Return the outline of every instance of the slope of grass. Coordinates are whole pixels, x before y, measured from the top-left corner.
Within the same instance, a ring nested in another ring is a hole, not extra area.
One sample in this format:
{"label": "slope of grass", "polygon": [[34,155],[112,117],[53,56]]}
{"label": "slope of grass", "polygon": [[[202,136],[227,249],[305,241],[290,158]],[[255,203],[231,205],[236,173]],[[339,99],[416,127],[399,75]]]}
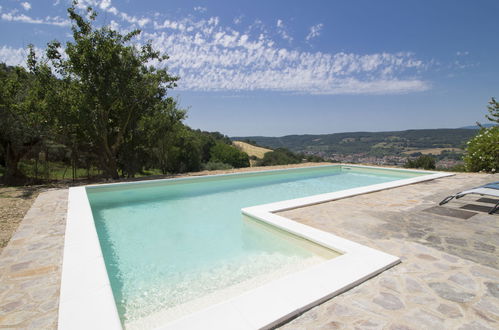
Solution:
{"label": "slope of grass", "polygon": [[246,153],[250,156],[254,156],[259,159],[262,159],[267,152],[271,152],[273,150],[265,148],[256,146],[240,141],[233,141],[233,144],[242,151]]}

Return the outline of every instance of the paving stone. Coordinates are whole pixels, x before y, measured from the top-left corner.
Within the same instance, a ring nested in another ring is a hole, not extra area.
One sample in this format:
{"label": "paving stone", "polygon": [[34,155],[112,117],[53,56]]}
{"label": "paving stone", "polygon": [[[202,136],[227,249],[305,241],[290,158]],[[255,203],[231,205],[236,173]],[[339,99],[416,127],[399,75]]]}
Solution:
{"label": "paving stone", "polygon": [[[67,190],[51,190],[53,191],[42,192],[37,198],[19,226],[8,245],[4,248],[0,257],[0,265],[4,266],[0,274],[0,301],[5,302],[0,307],[6,310],[0,313],[0,328],[8,327],[38,329],[57,329],[57,322],[60,280],[60,268],[62,260],[67,196]],[[59,212],[63,216],[56,216]]]}
{"label": "paving stone", "polygon": [[437,310],[445,316],[451,318],[458,318],[463,316],[463,315],[457,306],[450,305],[446,304],[440,304],[437,309]]}
{"label": "paving stone", "polygon": [[441,238],[437,236],[433,235],[431,235],[426,238],[427,241],[432,243],[435,244],[440,244],[441,242]]}
{"label": "paving stone", "polygon": [[468,276],[461,272],[453,274],[449,278],[449,280],[459,285],[464,288],[472,291],[476,290],[476,284],[471,277]]}
{"label": "paving stone", "polygon": [[481,242],[474,242],[474,247],[478,250],[492,253],[496,251],[496,247],[494,245],[488,244]]}
{"label": "paving stone", "polygon": [[435,261],[439,260],[437,258],[432,256],[428,254],[418,254],[417,257],[424,260],[431,261]]}
{"label": "paving stone", "polygon": [[477,321],[471,321],[473,322],[467,323],[458,328],[458,330],[494,330],[494,328],[489,327]]}
{"label": "paving stone", "polygon": [[438,295],[444,299],[456,302],[462,303],[470,301],[477,295],[467,292],[462,292],[446,283],[440,282],[429,283],[429,285]]}
{"label": "paving stone", "polygon": [[404,307],[404,305],[400,299],[394,295],[389,293],[383,292],[382,292],[375,298],[374,298],[373,302],[388,310],[396,310],[400,309]]}
{"label": "paving stone", "polygon": [[8,313],[14,310],[19,307],[23,304],[22,301],[18,301],[13,301],[0,306],[0,311],[1,309],[2,313]]}
{"label": "paving stone", "polygon": [[368,319],[370,320],[360,320],[356,321],[353,325],[355,330],[356,329],[360,329],[358,330],[365,329],[382,329],[385,322],[378,320]]}
{"label": "paving stone", "polygon": [[493,296],[497,298],[499,298],[499,283],[495,282],[485,282],[484,284],[486,285],[488,293]]}
{"label": "paving stone", "polygon": [[359,313],[350,307],[345,306],[340,304],[333,304],[332,306],[327,309],[327,312],[332,315],[340,317],[348,317],[352,316],[360,314]]}
{"label": "paving stone", "polygon": [[483,297],[479,302],[474,305],[475,310],[480,312],[493,319],[498,319],[499,321],[499,300],[498,302],[495,298]]}
{"label": "paving stone", "polygon": [[405,279],[406,285],[406,289],[407,287],[408,292],[412,293],[417,292],[421,292],[423,289],[421,285],[415,280],[411,278],[407,278]]}
{"label": "paving stone", "polygon": [[455,245],[463,247],[467,246],[467,242],[465,239],[453,237],[445,237],[446,244],[447,243],[453,245]]}
{"label": "paving stone", "polygon": [[484,278],[495,281],[495,282],[499,282],[499,273],[496,271],[490,268],[483,267],[479,265],[474,265],[470,267],[470,270],[471,274],[477,277]]}
{"label": "paving stone", "polygon": [[389,330],[413,330],[416,329],[403,324],[394,324],[389,327]]}
{"label": "paving stone", "polygon": [[385,277],[380,279],[379,284],[384,287],[388,289],[392,290],[396,292],[399,292],[398,284],[396,279],[391,277]]}
{"label": "paving stone", "polygon": [[445,328],[443,319],[423,310],[417,310],[412,316],[414,321],[420,324],[421,328],[434,329],[438,329],[438,328],[442,329]]}

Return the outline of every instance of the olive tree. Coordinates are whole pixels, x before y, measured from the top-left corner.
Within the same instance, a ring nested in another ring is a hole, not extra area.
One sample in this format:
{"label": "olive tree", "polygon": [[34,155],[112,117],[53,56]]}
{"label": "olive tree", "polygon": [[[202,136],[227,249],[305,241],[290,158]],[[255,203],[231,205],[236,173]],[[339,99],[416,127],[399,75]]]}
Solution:
{"label": "olive tree", "polygon": [[21,159],[27,154],[50,133],[51,123],[49,112],[51,106],[52,94],[57,93],[54,89],[56,80],[47,65],[38,63],[32,46],[30,46],[27,64],[28,69],[19,66],[11,67],[0,63],[0,145],[3,150],[6,169],[2,180],[8,184],[23,183],[25,177],[18,166]]}
{"label": "olive tree", "polygon": [[178,77],[171,76],[166,70],[149,65],[153,61],[159,63],[169,58],[152,49],[151,42],[140,46],[132,43],[132,39],[140,34],[138,29],[124,35],[108,26],[97,28],[93,26],[97,13],[88,6],[86,15],[80,15],[76,10],[77,1],[67,10],[72,23],[72,32],[73,40],[66,43],[63,54],[61,42],[55,41],[48,44],[47,55],[60,76],[71,88],[71,95],[67,98],[69,102],[67,111],[73,112],[68,118],[77,126],[78,133],[89,145],[98,158],[104,175],[110,178],[118,178],[118,154],[123,151],[122,147],[133,137],[133,133],[144,117],[151,116],[156,112],[169,110],[166,94],[168,89],[175,87]]}

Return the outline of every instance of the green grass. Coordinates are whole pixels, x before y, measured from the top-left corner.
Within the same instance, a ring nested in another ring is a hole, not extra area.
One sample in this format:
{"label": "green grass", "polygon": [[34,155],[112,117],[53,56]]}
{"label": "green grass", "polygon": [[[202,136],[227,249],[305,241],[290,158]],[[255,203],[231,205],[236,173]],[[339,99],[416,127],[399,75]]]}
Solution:
{"label": "green grass", "polygon": [[[65,164],[61,162],[50,162],[40,161],[36,164],[35,160],[24,160],[19,163],[19,169],[27,176],[31,178],[50,180],[55,180],[72,179],[72,171],[71,166]],[[76,178],[83,178],[96,176],[101,174],[101,171],[96,168],[92,167],[89,171],[83,168],[76,168]]]}

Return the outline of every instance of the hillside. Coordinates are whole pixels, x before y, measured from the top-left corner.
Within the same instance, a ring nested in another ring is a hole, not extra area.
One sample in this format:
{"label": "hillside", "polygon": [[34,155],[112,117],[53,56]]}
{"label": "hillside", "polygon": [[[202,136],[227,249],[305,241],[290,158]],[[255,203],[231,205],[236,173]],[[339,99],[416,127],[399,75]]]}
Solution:
{"label": "hillside", "polygon": [[317,135],[291,135],[280,137],[264,137],[260,136],[242,137],[233,137],[232,140],[250,140],[261,146],[268,147],[273,149],[280,148],[286,148],[296,152],[300,152],[328,156],[334,154],[357,154],[361,153],[374,156],[393,155],[398,155],[409,152],[416,152],[420,150],[434,149],[438,148],[439,151],[449,149],[463,149],[467,141],[476,134],[476,130],[468,129],[423,129],[419,130],[394,131],[386,132],[356,132],[340,133]]}
{"label": "hillside", "polygon": [[264,157],[265,153],[270,152],[273,150],[269,149],[252,145],[248,143],[240,141],[233,141],[233,144],[242,151],[248,154],[250,157],[253,156],[260,159]]}

